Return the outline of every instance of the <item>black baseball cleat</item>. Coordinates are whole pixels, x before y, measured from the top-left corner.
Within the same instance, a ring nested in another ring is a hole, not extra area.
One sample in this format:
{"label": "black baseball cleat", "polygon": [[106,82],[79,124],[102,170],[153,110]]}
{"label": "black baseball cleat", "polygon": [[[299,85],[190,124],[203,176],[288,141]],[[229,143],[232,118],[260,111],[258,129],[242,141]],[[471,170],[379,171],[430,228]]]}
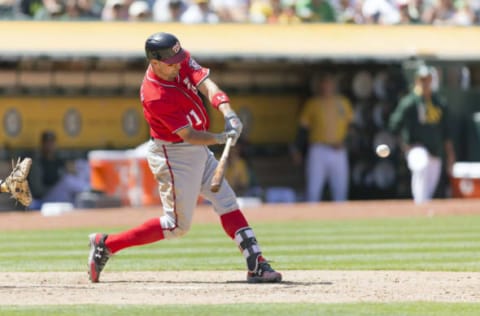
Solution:
{"label": "black baseball cleat", "polygon": [[91,282],[95,283],[99,282],[100,273],[101,273],[111,255],[110,251],[105,247],[105,241],[108,235],[107,234],[93,233],[89,235],[90,245],[90,251],[88,259],[88,270],[89,278]]}
{"label": "black baseball cleat", "polygon": [[262,262],[259,262],[256,271],[254,272],[249,271],[247,274],[247,283],[276,283],[281,282],[282,278],[281,273],[275,271],[266,260]]}

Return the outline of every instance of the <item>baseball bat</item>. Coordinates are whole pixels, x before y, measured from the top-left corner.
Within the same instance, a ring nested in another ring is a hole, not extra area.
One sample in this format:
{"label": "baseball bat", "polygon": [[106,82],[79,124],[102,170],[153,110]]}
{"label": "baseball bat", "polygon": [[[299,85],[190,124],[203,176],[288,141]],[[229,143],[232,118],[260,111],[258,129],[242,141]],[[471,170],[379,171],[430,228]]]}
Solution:
{"label": "baseball bat", "polygon": [[233,138],[232,137],[228,137],[218,164],[214,172],[213,178],[212,179],[210,188],[211,192],[218,192],[220,189],[221,184],[224,177],[225,169],[226,169],[226,165],[230,150]]}

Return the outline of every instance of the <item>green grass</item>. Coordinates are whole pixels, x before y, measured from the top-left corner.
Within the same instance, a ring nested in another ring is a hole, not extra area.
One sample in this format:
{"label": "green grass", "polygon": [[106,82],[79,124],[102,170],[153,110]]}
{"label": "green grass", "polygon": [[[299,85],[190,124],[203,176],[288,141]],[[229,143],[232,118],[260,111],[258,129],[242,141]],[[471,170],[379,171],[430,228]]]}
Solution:
{"label": "green grass", "polygon": [[[480,216],[459,216],[423,218],[294,222],[290,223],[256,223],[252,225],[265,254],[278,270],[299,269],[372,270],[480,271]],[[0,316],[29,315],[90,315],[143,315],[330,315],[356,315],[423,316],[480,315],[480,304],[413,302],[380,304],[368,303],[342,304],[256,304],[144,306],[138,305],[114,306],[108,305],[12,306],[0,306]],[[219,225],[194,225],[189,233],[181,239],[164,241],[151,245],[126,249],[111,259],[108,266],[109,271],[212,270],[245,270],[245,264],[235,245],[225,234]],[[125,228],[104,228],[89,230],[81,229],[67,230],[4,232],[0,234],[0,272],[17,271],[85,271],[88,251],[87,236],[91,231],[117,232]]]}
{"label": "green grass", "polygon": [[[354,270],[413,270],[480,271],[480,216],[459,216],[423,218],[295,222],[289,223],[256,223],[252,225],[265,254],[279,270],[298,269],[306,270],[321,269]],[[126,249],[113,258],[108,267],[110,271],[149,270],[244,270],[244,262],[235,245],[225,234],[218,224],[193,225],[190,233],[180,239],[164,241],[146,246]],[[84,271],[88,254],[87,235],[94,230],[76,229],[72,230],[27,231],[3,232],[0,236],[0,271]],[[122,228],[99,228],[98,231],[117,232]]]}
{"label": "green grass", "polygon": [[21,307],[0,307],[0,315],[5,316],[48,316],[52,315],[63,316],[75,316],[79,315],[98,316],[105,316],[112,315],[119,316],[150,315],[202,316],[225,315],[231,316],[256,315],[296,316],[305,315],[321,315],[336,316],[343,315],[374,316],[378,315],[399,316],[407,315],[412,316],[478,316],[480,312],[480,304],[458,303],[454,304],[440,303],[427,303],[419,302],[413,303],[375,304],[371,303],[341,304],[252,304],[218,305],[165,305],[160,307],[156,306],[135,305],[119,306],[43,306]]}

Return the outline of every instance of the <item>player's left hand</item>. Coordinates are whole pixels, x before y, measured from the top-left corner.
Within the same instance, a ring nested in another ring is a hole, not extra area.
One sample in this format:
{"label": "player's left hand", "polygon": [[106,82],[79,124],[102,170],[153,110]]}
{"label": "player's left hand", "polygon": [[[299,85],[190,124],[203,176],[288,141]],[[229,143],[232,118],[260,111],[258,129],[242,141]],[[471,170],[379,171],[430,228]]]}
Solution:
{"label": "player's left hand", "polygon": [[232,140],[232,146],[233,146],[238,138],[238,134],[232,129],[233,130],[223,132],[218,134],[214,134],[216,141],[217,144],[224,144],[226,143],[228,138],[231,138]]}
{"label": "player's left hand", "polygon": [[226,137],[228,138],[232,138],[232,142],[231,145],[234,146],[235,146],[237,141],[240,136],[241,135],[234,130],[236,129],[230,129],[229,131],[225,131]]}

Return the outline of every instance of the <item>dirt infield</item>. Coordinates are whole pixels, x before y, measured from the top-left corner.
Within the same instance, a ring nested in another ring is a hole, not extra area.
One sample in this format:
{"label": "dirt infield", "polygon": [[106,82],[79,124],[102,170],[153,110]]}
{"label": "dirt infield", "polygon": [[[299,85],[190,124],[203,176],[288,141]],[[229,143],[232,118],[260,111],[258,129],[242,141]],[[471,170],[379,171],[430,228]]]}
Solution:
{"label": "dirt infield", "polygon": [[88,283],[85,273],[0,273],[0,302],[4,305],[45,305],[68,304],[178,304],[205,304],[272,303],[317,303],[362,302],[434,301],[439,302],[478,302],[480,298],[479,273],[454,273],[379,271],[284,271],[285,282],[278,284],[245,284],[243,272],[237,272],[180,271],[182,272],[138,272],[118,273],[110,272],[104,274],[102,283],[94,284]]}
{"label": "dirt infield", "polygon": [[[280,284],[252,285],[245,283],[245,273],[237,271],[228,272],[210,271],[175,271],[171,272],[131,272],[125,273],[109,272],[102,275],[102,284],[89,284],[86,272],[0,273],[0,305],[75,304],[190,304],[226,304],[254,302],[258,303],[279,302],[302,303],[430,301],[445,302],[480,302],[480,273],[474,272],[365,271],[284,271],[284,281]],[[246,208],[245,213],[250,222],[303,220],[312,219],[343,219],[417,216],[424,217],[458,214],[480,214],[480,200],[440,200],[416,207],[411,201],[377,201],[341,203],[264,205],[256,208]],[[158,208],[82,210],[54,217],[44,217],[40,213],[18,212],[0,214],[0,230],[47,229],[57,228],[131,226],[161,213]],[[204,204],[196,212],[193,222],[200,223],[218,222],[218,217]]]}

